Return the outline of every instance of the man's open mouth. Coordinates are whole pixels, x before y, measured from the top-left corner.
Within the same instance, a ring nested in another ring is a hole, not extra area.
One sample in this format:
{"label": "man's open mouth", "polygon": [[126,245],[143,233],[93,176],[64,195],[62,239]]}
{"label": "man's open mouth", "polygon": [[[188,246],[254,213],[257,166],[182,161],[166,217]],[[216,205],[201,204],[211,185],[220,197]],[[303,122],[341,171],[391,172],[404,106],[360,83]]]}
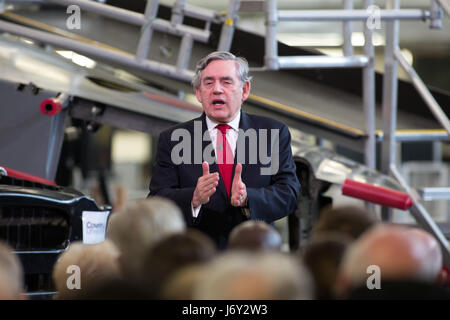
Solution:
{"label": "man's open mouth", "polygon": [[212,101],[212,103],[214,106],[218,106],[226,104],[225,103],[225,101],[220,99],[216,99]]}

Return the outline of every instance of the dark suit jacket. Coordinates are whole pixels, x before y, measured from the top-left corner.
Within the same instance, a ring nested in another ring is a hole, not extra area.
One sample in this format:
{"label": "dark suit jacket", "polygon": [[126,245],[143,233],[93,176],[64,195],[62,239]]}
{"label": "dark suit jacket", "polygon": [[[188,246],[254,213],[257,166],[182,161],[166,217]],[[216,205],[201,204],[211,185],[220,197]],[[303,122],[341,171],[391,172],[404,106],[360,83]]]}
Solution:
{"label": "dark suit jacket", "polygon": [[[194,163],[194,121],[198,121],[197,126],[201,123],[202,137],[207,130],[206,117],[204,112],[200,117],[173,127],[160,134],[153,177],[151,179],[149,196],[156,195],[166,197],[177,203],[182,210],[188,226],[195,227],[212,237],[221,249],[225,248],[230,231],[238,224],[247,219],[242,209],[231,206],[223,181],[220,179],[218,187],[208,203],[202,205],[199,215],[195,220],[192,216],[191,202],[198,178],[202,175],[202,165],[203,157],[198,161],[200,148],[197,148],[197,163]],[[241,111],[241,115],[239,127],[245,131],[249,129],[255,129],[257,140],[257,149],[253,148],[249,155],[249,138],[244,139],[239,134],[238,143],[245,142],[245,159],[241,177],[247,188],[248,200],[248,206],[250,210],[250,219],[261,220],[270,223],[296,211],[300,186],[296,173],[296,167],[292,157],[290,134],[286,125],[278,121],[265,117],[247,114]],[[279,167],[278,172],[272,175],[261,175],[261,168],[272,165],[257,157],[256,163],[250,161],[256,149],[259,155],[261,139],[258,135],[259,129],[267,129],[267,151],[262,154],[277,157],[276,149],[272,153],[271,142],[271,129],[279,129]],[[191,149],[190,153],[179,153],[192,161],[175,165],[171,158],[171,153],[174,146],[179,145],[181,140],[171,141],[172,133],[177,129],[187,130],[192,136],[191,141],[184,141]],[[199,141],[200,135],[197,130],[197,143],[201,143],[202,153],[211,141]],[[210,173],[219,171],[217,163],[210,163]],[[237,146],[235,160],[242,159]]]}

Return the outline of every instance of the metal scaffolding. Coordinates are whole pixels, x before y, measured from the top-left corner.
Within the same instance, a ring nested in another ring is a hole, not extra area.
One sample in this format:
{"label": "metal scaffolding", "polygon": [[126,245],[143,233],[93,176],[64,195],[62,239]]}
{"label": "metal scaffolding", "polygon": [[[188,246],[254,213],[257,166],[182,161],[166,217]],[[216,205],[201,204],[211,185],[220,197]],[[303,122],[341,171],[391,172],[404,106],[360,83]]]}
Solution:
{"label": "metal scaffolding", "polygon": [[[365,22],[364,27],[364,36],[365,40],[363,56],[354,56],[350,41],[352,30],[351,21],[367,21],[371,16],[370,8],[373,4],[373,0],[364,0],[365,10],[354,10],[352,0],[344,0],[344,10],[313,10],[291,11],[277,11],[277,0],[266,0],[266,40],[265,65],[262,69],[271,70],[277,70],[287,68],[325,68],[356,67],[363,68],[363,107],[365,115],[365,130],[366,134],[365,151],[365,163],[368,168],[375,169],[376,150],[375,117],[375,74],[374,70],[375,58],[372,39],[373,31]],[[378,11],[378,19],[386,21],[385,72],[383,82],[383,94],[382,111],[384,124],[382,142],[382,172],[396,178],[412,197],[414,204],[410,211],[418,223],[425,229],[435,235],[443,250],[445,264],[450,266],[450,248],[447,240],[440,229],[420,202],[420,196],[409,186],[396,168],[395,149],[395,143],[405,137],[397,137],[396,133],[397,113],[397,82],[398,62],[410,78],[413,84],[437,120],[446,131],[446,138],[450,133],[449,120],[418,75],[404,57],[399,48],[399,20],[430,20],[430,28],[437,28],[441,27],[442,8],[450,15],[449,4],[443,0],[431,0],[430,10],[410,9],[400,9],[399,0],[387,0],[386,9]],[[277,26],[279,21],[334,21],[343,21],[344,41],[344,56],[339,58],[322,56],[299,56],[279,57],[277,50]],[[408,141],[433,141],[440,138],[436,135],[423,135],[418,134],[408,136]],[[390,221],[392,209],[383,207],[382,218]],[[437,197],[442,198],[442,193],[434,190],[434,194],[439,193]]]}
{"label": "metal scaffolding", "polygon": [[[439,228],[419,201],[420,197],[405,181],[396,167],[395,148],[396,141],[438,141],[450,135],[450,123],[448,118],[412,67],[403,56],[399,48],[399,21],[406,20],[430,21],[430,28],[440,28],[443,10],[450,16],[450,4],[445,0],[430,0],[429,10],[415,9],[400,9],[399,0],[387,0],[386,8],[378,10],[378,18],[386,23],[385,68],[383,83],[382,113],[384,126],[382,135],[375,132],[375,57],[372,39],[373,30],[368,23],[364,23],[364,55],[354,55],[351,40],[353,21],[365,22],[372,17],[373,0],[364,0],[364,10],[354,9],[353,0],[343,0],[343,10],[277,10],[277,0],[266,0],[264,4],[266,28],[264,66],[258,70],[270,70],[310,68],[363,68],[362,82],[363,90],[362,103],[365,116],[365,163],[368,168],[375,169],[376,149],[377,138],[382,140],[382,172],[395,177],[410,194],[414,202],[411,212],[417,221],[422,227],[436,236],[443,249],[445,263],[450,267],[450,250],[448,242]],[[217,49],[226,51],[230,49],[233,36],[239,17],[240,0],[230,0],[226,14],[218,14],[213,11],[187,4],[185,0],[177,0],[173,8],[170,21],[157,18],[158,0],[148,0],[143,14],[88,0],[44,0],[43,2],[57,4],[62,6],[77,5],[83,10],[142,27],[135,55],[87,42],[33,29],[8,22],[0,21],[0,31],[7,32],[78,52],[96,58],[155,73],[190,83],[194,72],[188,68],[194,41],[205,43],[209,41],[211,33],[210,28],[212,21],[223,25]],[[291,56],[283,57],[278,55],[277,28],[278,24],[285,21],[341,21],[343,25],[343,57],[313,56]],[[396,130],[397,114],[397,73],[399,64],[406,72],[417,90],[446,132],[434,134],[398,134]],[[180,37],[181,47],[176,65],[170,65],[147,59],[152,37],[152,32],[156,31]],[[204,30],[183,24],[183,16],[196,18],[205,22]],[[389,219],[391,215],[389,208],[383,208],[383,219]]]}

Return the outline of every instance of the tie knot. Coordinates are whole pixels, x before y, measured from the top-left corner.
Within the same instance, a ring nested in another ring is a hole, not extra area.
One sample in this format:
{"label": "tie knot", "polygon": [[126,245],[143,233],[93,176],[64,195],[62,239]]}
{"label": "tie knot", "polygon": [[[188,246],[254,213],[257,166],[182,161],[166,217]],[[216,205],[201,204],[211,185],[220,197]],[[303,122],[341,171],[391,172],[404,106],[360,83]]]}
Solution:
{"label": "tie knot", "polygon": [[221,131],[222,134],[226,135],[226,131],[231,128],[228,124],[220,124],[215,127],[220,131]]}

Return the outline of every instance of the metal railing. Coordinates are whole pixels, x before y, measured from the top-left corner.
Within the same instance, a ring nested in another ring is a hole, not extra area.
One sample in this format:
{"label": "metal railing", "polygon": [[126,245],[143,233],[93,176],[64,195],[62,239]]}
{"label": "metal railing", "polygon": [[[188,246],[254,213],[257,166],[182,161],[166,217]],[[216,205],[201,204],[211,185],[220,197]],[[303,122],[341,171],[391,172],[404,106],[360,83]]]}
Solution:
{"label": "metal railing", "polygon": [[[186,82],[190,82],[194,73],[187,68],[189,63],[194,41],[205,43],[209,41],[211,33],[210,28],[212,22],[223,22],[222,34],[219,41],[218,50],[228,51],[231,46],[234,30],[238,18],[237,14],[240,2],[239,0],[231,0],[229,8],[225,16],[214,11],[187,4],[185,0],[177,0],[172,10],[171,21],[155,18],[159,5],[159,0],[148,0],[143,14],[101,3],[85,0],[43,0],[47,2],[63,6],[76,5],[83,10],[95,13],[99,15],[141,27],[141,31],[135,55],[76,39],[70,39],[66,37],[18,25],[10,22],[0,21],[0,30],[63,48],[73,50],[79,53],[137,69],[141,69]],[[147,59],[153,31],[178,36],[182,39],[176,66]],[[183,24],[183,16],[199,19],[205,22],[205,28],[202,29]]]}

